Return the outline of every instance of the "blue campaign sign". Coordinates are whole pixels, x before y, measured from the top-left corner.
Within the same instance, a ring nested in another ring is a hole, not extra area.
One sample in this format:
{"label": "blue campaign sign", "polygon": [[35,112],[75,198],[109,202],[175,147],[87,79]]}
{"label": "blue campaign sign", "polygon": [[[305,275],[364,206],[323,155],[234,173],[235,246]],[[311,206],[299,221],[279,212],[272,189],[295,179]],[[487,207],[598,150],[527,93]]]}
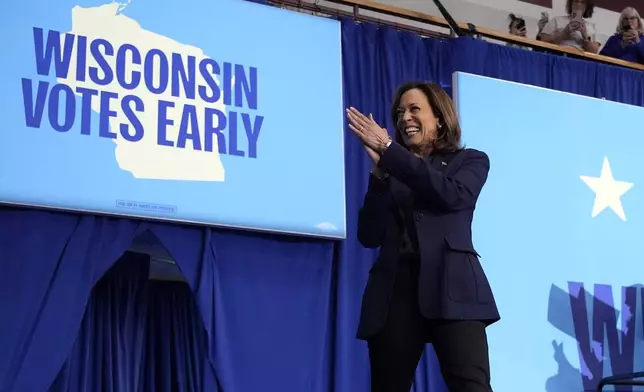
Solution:
{"label": "blue campaign sign", "polygon": [[499,305],[502,320],[488,328],[494,392],[561,392],[593,390],[603,377],[644,370],[644,345],[642,329],[644,269],[639,259],[644,228],[644,206],[641,202],[644,180],[642,146],[644,139],[640,124],[644,121],[644,108],[466,74],[455,75],[456,100],[467,146],[487,151],[491,161],[490,175],[479,201],[475,215],[474,240]]}
{"label": "blue campaign sign", "polygon": [[0,104],[3,114],[0,149],[0,203],[36,206],[336,238],[345,238],[345,205],[340,27],[339,22],[239,0],[132,0],[119,2],[107,0],[26,0],[8,3],[0,19],[3,60],[0,64]]}

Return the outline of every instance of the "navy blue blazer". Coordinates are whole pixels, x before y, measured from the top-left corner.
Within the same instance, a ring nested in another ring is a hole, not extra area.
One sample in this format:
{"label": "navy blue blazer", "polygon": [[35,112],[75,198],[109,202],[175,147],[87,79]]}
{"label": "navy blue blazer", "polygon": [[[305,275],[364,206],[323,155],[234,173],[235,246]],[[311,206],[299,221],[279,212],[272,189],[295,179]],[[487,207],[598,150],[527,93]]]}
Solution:
{"label": "navy blue blazer", "polygon": [[397,201],[413,196],[413,213],[420,250],[419,304],[422,315],[430,319],[481,320],[490,324],[500,319],[492,291],[479,260],[479,256],[473,246],[471,225],[477,199],[487,179],[489,168],[489,157],[483,152],[472,149],[464,149],[453,153],[433,155],[425,159],[419,158],[394,141],[381,157],[378,167],[390,176],[383,180],[371,176],[367,193],[359,213],[358,224],[358,239],[365,248],[380,248],[378,259],[369,272],[369,279],[363,296],[358,338],[366,339],[378,333],[384,325],[395,280],[402,233],[395,214],[403,204]]}

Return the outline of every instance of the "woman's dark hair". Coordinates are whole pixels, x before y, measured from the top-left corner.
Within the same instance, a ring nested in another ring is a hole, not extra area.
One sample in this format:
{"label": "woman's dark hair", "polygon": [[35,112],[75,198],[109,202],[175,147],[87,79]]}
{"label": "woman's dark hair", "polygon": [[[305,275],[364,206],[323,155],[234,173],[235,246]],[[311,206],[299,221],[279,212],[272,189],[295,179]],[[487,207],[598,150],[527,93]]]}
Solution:
{"label": "woman's dark hair", "polygon": [[510,31],[515,23],[520,23],[518,22],[523,21],[525,25],[525,20],[522,18],[516,16],[515,14],[511,13],[510,12],[509,16],[510,22],[508,26],[508,28]]}
{"label": "woman's dark hair", "polygon": [[[584,14],[581,16],[586,19],[591,18],[594,12],[594,0],[586,0],[586,8]],[[566,9],[567,15],[571,15],[572,13],[572,4],[573,0],[567,0],[566,5]]]}
{"label": "woman's dark hair", "polygon": [[390,114],[392,122],[395,128],[395,134],[396,142],[407,148],[402,139],[398,125],[399,121],[398,110],[402,96],[409,90],[418,89],[425,95],[429,104],[441,127],[437,129],[437,136],[432,147],[434,152],[452,152],[462,149],[461,142],[461,130],[452,99],[449,96],[438,84],[433,83],[411,82],[399,87],[394,98]]}

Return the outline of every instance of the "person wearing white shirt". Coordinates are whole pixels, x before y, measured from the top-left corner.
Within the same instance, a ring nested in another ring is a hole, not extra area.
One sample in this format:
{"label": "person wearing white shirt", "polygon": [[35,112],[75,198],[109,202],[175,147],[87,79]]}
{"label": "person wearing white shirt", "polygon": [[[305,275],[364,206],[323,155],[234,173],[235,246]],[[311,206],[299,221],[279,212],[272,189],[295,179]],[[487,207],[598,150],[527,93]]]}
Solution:
{"label": "person wearing white shirt", "polygon": [[574,48],[588,52],[597,53],[600,45],[595,38],[595,27],[593,23],[586,20],[592,17],[594,10],[594,5],[593,0],[567,0],[566,9],[568,15],[564,16],[559,16],[552,18],[544,28],[541,35],[542,41]]}

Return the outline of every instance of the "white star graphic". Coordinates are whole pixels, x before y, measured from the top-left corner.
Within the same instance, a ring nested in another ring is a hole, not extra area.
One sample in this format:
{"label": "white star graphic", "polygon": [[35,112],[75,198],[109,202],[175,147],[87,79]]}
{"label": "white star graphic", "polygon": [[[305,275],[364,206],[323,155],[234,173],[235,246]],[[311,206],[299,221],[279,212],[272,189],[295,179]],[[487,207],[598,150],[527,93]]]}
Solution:
{"label": "white star graphic", "polygon": [[595,193],[595,198],[592,213],[593,218],[597,216],[601,212],[608,207],[614,211],[624,222],[626,218],[622,205],[620,197],[633,187],[633,183],[620,181],[616,181],[613,176],[608,158],[604,156],[600,177],[579,176]]}

